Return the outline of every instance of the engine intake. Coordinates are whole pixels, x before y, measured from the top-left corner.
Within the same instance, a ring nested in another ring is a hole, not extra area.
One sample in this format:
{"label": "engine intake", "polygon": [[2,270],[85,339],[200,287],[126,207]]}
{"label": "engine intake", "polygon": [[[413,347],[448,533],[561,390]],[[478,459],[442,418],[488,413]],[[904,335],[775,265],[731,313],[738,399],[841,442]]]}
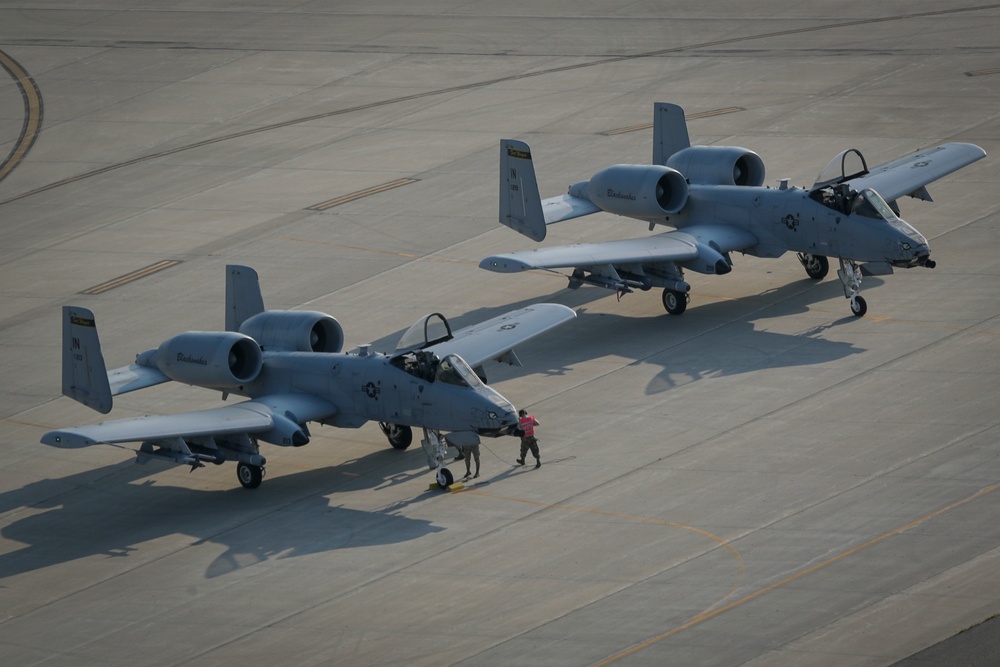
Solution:
{"label": "engine intake", "polygon": [[259,345],[250,337],[234,332],[186,332],[165,340],[150,359],[161,372],[173,380],[193,385],[222,389],[235,387],[249,383],[256,379],[263,365],[263,356]]}
{"label": "engine intake", "polygon": [[310,311],[265,311],[246,320],[240,327],[239,332],[255,339],[264,350],[336,353],[340,352],[343,348],[345,338],[343,329],[337,320],[325,313]]}
{"label": "engine intake", "polygon": [[595,174],[589,182],[587,189],[588,198],[607,212],[633,217],[646,218],[675,214],[682,210],[688,198],[688,187],[684,176],[673,168],[654,165],[616,165]]}
{"label": "engine intake", "polygon": [[757,187],[763,184],[765,176],[765,169],[762,159],[754,152],[744,148],[716,146],[692,146],[679,151],[668,159],[667,166],[680,171],[692,183],[702,185],[720,185]]}

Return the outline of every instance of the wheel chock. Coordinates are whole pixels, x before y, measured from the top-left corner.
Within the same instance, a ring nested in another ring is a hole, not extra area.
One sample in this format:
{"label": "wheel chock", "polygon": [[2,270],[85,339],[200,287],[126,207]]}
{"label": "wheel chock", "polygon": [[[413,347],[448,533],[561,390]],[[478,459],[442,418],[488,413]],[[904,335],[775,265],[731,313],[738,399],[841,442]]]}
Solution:
{"label": "wheel chock", "polygon": [[449,486],[445,489],[442,489],[437,482],[433,482],[429,485],[428,490],[432,491],[436,490],[446,490],[452,492],[456,492],[464,489],[465,487],[464,483],[460,482],[455,482]]}

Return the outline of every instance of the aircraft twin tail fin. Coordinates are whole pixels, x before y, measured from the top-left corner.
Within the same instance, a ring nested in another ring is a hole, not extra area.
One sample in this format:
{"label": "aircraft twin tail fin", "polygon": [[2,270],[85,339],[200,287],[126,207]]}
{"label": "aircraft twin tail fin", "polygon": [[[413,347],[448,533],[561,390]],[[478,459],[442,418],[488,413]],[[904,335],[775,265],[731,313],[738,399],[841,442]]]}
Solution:
{"label": "aircraft twin tail fin", "polygon": [[653,137],[653,149],[652,164],[664,166],[672,155],[690,146],[690,140],[684,111],[680,106],[668,103],[655,103],[654,108]]}
{"label": "aircraft twin tail fin", "polygon": [[265,311],[257,272],[250,267],[238,265],[227,265],[226,282],[226,331],[238,331],[241,326],[247,319]]}
{"label": "aircraft twin tail fin", "polygon": [[542,241],[546,235],[546,225],[537,183],[529,147],[525,142],[509,139],[503,139],[500,143],[500,223],[536,241]]}
{"label": "aircraft twin tail fin", "polygon": [[104,414],[110,413],[113,403],[109,380],[98,336],[94,315],[89,309],[73,306],[64,306],[63,315],[62,394]]}

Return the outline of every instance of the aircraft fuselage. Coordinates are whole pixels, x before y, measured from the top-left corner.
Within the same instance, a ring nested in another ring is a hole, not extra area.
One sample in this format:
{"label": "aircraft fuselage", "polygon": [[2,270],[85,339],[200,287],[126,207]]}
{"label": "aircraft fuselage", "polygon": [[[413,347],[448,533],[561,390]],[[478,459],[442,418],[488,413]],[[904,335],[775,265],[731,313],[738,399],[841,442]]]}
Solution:
{"label": "aircraft fuselage", "polygon": [[265,352],[263,368],[255,381],[230,391],[251,398],[284,394],[306,394],[320,397],[337,406],[337,412],[319,421],[336,427],[357,428],[370,420],[447,431],[472,431],[484,435],[494,435],[517,423],[516,411],[511,403],[494,389],[480,382],[475,386],[451,384],[438,378],[418,377],[391,363],[388,356],[371,352],[364,356],[357,354],[294,352]]}
{"label": "aircraft fuselage", "polygon": [[930,249],[926,239],[913,227],[893,214],[891,218],[866,216],[860,211],[844,211],[814,200],[805,189],[726,186],[701,186],[691,185],[687,204],[680,214],[653,221],[683,230],[690,224],[702,225],[709,221],[744,228],[759,239],[759,244],[745,250],[747,254],[769,258],[779,257],[787,251],[846,258],[860,262],[888,262],[894,266],[904,267],[919,264],[929,256]]}

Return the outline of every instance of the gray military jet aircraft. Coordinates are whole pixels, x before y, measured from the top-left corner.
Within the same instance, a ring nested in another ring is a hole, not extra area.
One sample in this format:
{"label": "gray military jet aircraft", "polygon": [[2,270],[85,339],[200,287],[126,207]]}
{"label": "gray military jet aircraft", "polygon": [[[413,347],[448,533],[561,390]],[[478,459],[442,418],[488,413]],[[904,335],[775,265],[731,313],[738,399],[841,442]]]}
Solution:
{"label": "gray military jet aircraft", "polygon": [[378,421],[393,448],[404,449],[412,443],[412,426],[424,429],[423,446],[441,488],[451,485],[454,476],[442,465],[448,450],[441,431],[462,437],[507,435],[518,423],[517,411],[509,401],[486,384],[482,364],[490,359],[520,366],[511,348],[577,316],[572,309],[556,304],[536,304],[454,332],[442,314],[434,313],[422,318],[403,334],[394,352],[386,356],[361,345],[356,351],[341,353],[345,335],[339,321],[321,312],[264,310],[257,273],[247,266],[227,266],[225,332],[185,332],[167,339],[158,348],[139,353],[134,364],[106,371],[93,312],[83,307],[64,306],[62,393],[104,414],[111,412],[114,396],[171,380],[221,391],[224,399],[232,393],[252,399],[229,406],[178,414],[132,418],[48,432],[40,441],[57,447],[78,447],[96,444],[142,443],[137,452],[140,463],[152,458],[199,467],[236,460],[238,481],[247,489],[260,486],[266,461],[259,451],[258,441],[297,448],[310,442],[309,421],[344,428],[358,428],[369,421]]}
{"label": "gray military jet aircraft", "polygon": [[540,201],[529,145],[509,138],[500,141],[500,222],[537,242],[545,239],[547,225],[602,211],[647,221],[651,232],[658,223],[677,229],[651,237],[545,248],[486,257],[479,267],[504,274],[534,269],[573,268],[568,285],[574,289],[585,283],[616,290],[619,295],[638,289],[663,288],[662,303],[669,314],[683,314],[691,287],[684,279],[684,268],[703,274],[726,274],[732,270],[731,252],[735,251],[772,259],[794,250],[809,277],[818,280],[827,276],[830,256],[840,259],[839,275],[854,315],[864,316],[868,307],[860,293],[862,275],[888,275],[896,268],[935,267],[926,238],[899,217],[898,199],[905,195],[931,202],[925,185],[986,156],[981,147],[966,143],[948,143],[869,168],[858,149],[846,150],[833,159],[810,188],[789,187],[786,179],[776,188],[764,187],[764,165],[757,153],[741,147],[691,146],[683,110],[675,104],[657,103],[654,107],[653,165],[614,165],[569,188],[568,194]]}

